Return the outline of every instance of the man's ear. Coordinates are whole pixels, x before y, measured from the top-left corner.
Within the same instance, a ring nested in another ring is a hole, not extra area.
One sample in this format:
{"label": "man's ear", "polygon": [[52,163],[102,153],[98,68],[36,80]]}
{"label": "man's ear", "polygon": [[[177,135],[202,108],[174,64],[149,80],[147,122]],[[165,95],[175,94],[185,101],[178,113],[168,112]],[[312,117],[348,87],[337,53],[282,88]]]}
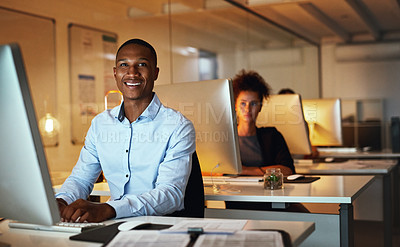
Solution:
{"label": "man's ear", "polygon": [[116,67],[113,67],[113,73],[115,80],[116,78]]}
{"label": "man's ear", "polygon": [[156,67],[155,72],[155,76],[154,81],[158,79],[159,71],[159,67]]}

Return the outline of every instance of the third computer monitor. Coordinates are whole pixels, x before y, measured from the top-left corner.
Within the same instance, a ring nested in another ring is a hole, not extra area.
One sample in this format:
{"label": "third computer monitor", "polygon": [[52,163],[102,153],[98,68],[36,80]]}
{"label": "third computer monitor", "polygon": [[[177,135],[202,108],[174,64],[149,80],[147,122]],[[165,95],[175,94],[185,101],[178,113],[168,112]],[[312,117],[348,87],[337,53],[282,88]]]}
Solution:
{"label": "third computer monitor", "polygon": [[280,95],[272,95],[266,100],[264,100],[261,111],[258,116],[256,123],[258,127],[275,127],[283,136],[288,146],[289,150],[292,155],[306,155],[311,153],[311,148],[308,131],[308,127],[303,115],[301,99],[300,95],[296,94],[284,94]]}
{"label": "third computer monitor", "polygon": [[201,168],[203,172],[211,172],[227,174],[239,174],[241,171],[241,164],[238,140],[236,119],[232,87],[232,82],[228,79],[220,79],[216,80],[181,83],[155,86],[154,90],[164,105],[179,111],[185,116],[193,122],[196,133],[196,149],[199,159]]}
{"label": "third computer monitor", "polygon": [[313,146],[341,146],[343,142],[342,139],[341,109],[341,102],[339,98],[334,98],[330,99],[311,99],[303,100],[303,106],[304,114],[305,118],[308,123],[310,132],[310,139]]}

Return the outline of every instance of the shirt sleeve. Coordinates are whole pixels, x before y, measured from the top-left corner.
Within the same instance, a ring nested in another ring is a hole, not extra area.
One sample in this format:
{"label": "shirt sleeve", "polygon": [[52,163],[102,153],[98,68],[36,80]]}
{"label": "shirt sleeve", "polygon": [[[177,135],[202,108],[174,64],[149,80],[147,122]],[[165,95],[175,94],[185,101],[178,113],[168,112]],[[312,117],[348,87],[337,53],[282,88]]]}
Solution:
{"label": "shirt sleeve", "polygon": [[184,196],[186,187],[191,170],[192,155],[195,150],[195,133],[194,128],[191,122],[187,120],[182,124],[178,125],[171,135],[165,156],[159,167],[155,188],[139,195],[126,194],[119,199],[107,202],[111,206],[116,210],[116,218],[150,215],[165,215],[183,209],[184,205]]}
{"label": "shirt sleeve", "polygon": [[60,190],[56,195],[56,198],[62,198],[69,204],[73,202],[78,199],[87,199],[91,192],[93,188],[94,184],[101,172],[101,168],[96,149],[94,143],[95,139],[95,121],[93,120],[85,139],[85,144],[80,153],[79,158],[69,177],[65,181],[62,186]]}

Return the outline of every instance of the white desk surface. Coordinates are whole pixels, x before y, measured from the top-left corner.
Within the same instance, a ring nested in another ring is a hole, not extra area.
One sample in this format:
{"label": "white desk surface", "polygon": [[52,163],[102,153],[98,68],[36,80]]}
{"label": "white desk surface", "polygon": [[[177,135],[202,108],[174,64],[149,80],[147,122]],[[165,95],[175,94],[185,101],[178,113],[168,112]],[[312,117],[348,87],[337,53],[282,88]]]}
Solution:
{"label": "white desk surface", "polygon": [[[95,243],[69,240],[69,236],[75,235],[72,233],[66,233],[30,230],[14,229],[8,229],[8,220],[0,221],[0,247],[2,243],[8,244],[13,247],[42,247],[67,246],[78,247],[82,246],[97,247],[103,245],[99,243]],[[291,237],[293,246],[297,246],[305,240],[315,229],[315,224],[312,222],[277,221],[257,220],[248,220],[247,224],[245,225],[244,230],[260,229],[283,230],[287,232]],[[108,221],[106,222],[111,224],[118,221],[137,220],[162,224],[175,224],[182,220],[186,220],[191,218],[149,216],[145,216],[143,217],[135,217],[118,220]],[[192,218],[194,220],[216,220],[214,219],[204,219]],[[233,224],[236,220],[232,220]]]}
{"label": "white desk surface", "polygon": [[347,175],[375,175],[380,174],[382,175],[390,173],[393,168],[397,165],[398,160],[387,160],[383,159],[373,160],[367,159],[369,160],[349,160],[344,162],[320,163],[314,163],[309,165],[305,164],[295,164],[296,173],[303,174],[312,174]]}
{"label": "white desk surface", "polygon": [[[255,183],[219,184],[220,188],[219,192],[214,192],[212,187],[205,186],[205,200],[228,201],[278,202],[322,203],[352,203],[357,197],[373,180],[375,176],[349,176],[319,176],[320,179],[311,183],[285,183],[283,189],[277,190],[264,190],[263,183]],[[104,183],[96,183],[91,195],[100,196],[110,196],[108,185],[105,181]],[[53,187],[56,193],[62,185],[58,185]]]}
{"label": "white desk surface", "polygon": [[371,184],[374,179],[374,176],[320,176],[320,179],[310,183],[285,183],[283,189],[275,190],[265,190],[262,183],[256,184],[234,184],[220,185],[220,190],[215,192],[212,187],[208,186],[205,187],[205,200],[227,201],[258,202],[301,203],[352,203],[358,196],[362,192]]}
{"label": "white desk surface", "polygon": [[320,151],[319,154],[320,157],[330,157],[357,158],[400,158],[400,153],[395,153],[388,151],[376,152],[328,152]]}

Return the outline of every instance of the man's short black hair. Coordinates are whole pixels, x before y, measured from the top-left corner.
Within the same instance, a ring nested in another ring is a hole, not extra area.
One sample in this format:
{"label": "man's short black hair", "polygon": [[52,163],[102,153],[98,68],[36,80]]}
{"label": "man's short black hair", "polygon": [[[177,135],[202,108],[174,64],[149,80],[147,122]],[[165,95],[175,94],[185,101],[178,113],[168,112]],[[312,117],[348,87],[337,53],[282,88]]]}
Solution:
{"label": "man's short black hair", "polygon": [[157,55],[155,50],[153,46],[147,42],[141,39],[140,39],[134,38],[136,39],[132,39],[128,40],[120,46],[118,50],[117,49],[116,57],[116,59],[121,49],[125,46],[131,44],[135,44],[143,46],[149,48],[154,57],[155,65],[157,68]]}

